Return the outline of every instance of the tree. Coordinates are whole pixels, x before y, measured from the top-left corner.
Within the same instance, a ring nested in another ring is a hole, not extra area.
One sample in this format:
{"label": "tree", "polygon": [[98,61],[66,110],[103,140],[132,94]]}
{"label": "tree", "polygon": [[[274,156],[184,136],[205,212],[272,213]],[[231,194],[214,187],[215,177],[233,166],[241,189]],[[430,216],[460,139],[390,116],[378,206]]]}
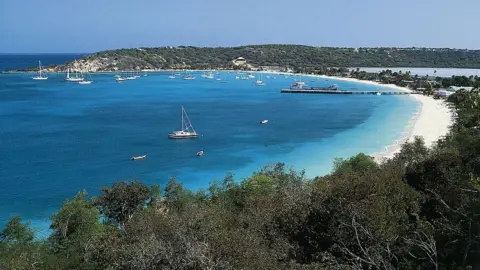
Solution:
{"label": "tree", "polygon": [[30,227],[30,223],[21,223],[21,216],[14,216],[5,226],[3,230],[0,234],[0,241],[4,242],[13,243],[25,243],[29,242],[33,240],[35,235],[33,231]]}
{"label": "tree", "polygon": [[146,186],[137,181],[132,181],[130,182],[125,181],[114,183],[112,187],[101,187],[102,194],[95,200],[95,204],[99,209],[106,223],[112,225],[122,228],[138,211],[142,210],[150,198],[151,190]]}
{"label": "tree", "polygon": [[372,168],[377,168],[377,164],[372,157],[361,153],[353,157],[347,158],[349,159],[337,158],[334,161],[334,165],[333,174],[361,173],[363,173]]}
{"label": "tree", "polygon": [[63,261],[65,267],[70,269],[79,267],[81,265],[89,265],[97,244],[99,240],[105,231],[104,226],[99,222],[100,216],[99,210],[95,206],[92,201],[87,199],[87,191],[81,191],[71,200],[66,200],[58,212],[51,216],[52,223],[50,227],[53,231],[49,239],[52,246],[58,257],[57,261]]}

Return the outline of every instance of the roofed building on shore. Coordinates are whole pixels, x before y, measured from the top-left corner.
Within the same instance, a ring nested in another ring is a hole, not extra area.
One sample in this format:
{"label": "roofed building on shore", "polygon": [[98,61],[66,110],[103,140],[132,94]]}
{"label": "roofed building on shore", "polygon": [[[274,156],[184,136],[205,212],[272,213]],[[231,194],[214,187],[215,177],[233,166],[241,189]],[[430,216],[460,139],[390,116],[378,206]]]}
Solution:
{"label": "roofed building on shore", "polygon": [[447,89],[441,89],[436,92],[436,96],[443,98],[447,98],[449,96],[454,93],[454,92],[446,90]]}
{"label": "roofed building on shore", "polygon": [[233,60],[232,61],[234,65],[240,66],[245,65],[247,64],[246,59],[242,57],[239,57]]}

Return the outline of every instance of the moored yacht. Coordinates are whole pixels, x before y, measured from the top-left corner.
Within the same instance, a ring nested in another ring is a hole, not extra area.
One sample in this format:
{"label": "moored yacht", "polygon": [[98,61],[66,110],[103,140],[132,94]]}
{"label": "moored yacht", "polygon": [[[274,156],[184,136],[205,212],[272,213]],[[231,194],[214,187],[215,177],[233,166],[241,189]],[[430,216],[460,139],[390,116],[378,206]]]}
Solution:
{"label": "moored yacht", "polygon": [[40,60],[39,62],[39,71],[37,76],[33,76],[32,79],[35,80],[47,80],[48,78],[43,70],[43,67]]}
{"label": "moored yacht", "polygon": [[262,80],[262,76],[260,73],[260,78],[254,83],[258,86],[265,86],[266,85]]}
{"label": "moored yacht", "polygon": [[182,78],[185,80],[193,80],[196,78],[192,76],[191,76],[189,72],[187,72],[185,76]]}
{"label": "moored yacht", "polygon": [[[67,68],[67,73],[65,78],[65,82],[66,81],[76,82],[84,80],[83,76],[80,73],[80,77],[77,71],[74,71],[75,76],[73,77],[70,76],[70,72],[71,68]],[[76,60],[74,63],[74,66],[76,66]]]}
{"label": "moored yacht", "polygon": [[[93,81],[90,76],[88,72],[85,74],[91,78],[89,79],[84,80],[86,79],[84,79],[80,81],[76,82],[79,84],[85,85],[86,84],[91,84]],[[81,77],[84,78],[83,73],[81,73]]]}
{"label": "moored yacht", "polygon": [[185,139],[194,138],[198,137],[198,135],[194,129],[183,106],[182,107],[182,126],[181,130],[172,132],[173,133],[168,134],[168,138],[173,139]]}

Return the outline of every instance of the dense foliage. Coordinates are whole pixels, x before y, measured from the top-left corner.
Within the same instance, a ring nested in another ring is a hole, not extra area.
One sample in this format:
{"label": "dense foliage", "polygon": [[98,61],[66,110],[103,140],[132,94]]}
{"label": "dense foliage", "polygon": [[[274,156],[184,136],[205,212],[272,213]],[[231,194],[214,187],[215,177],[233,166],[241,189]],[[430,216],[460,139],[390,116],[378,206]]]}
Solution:
{"label": "dense foliage", "polygon": [[32,230],[16,216],[2,231],[0,241],[0,269],[470,269],[480,267],[480,91],[462,92],[451,95],[450,100],[459,117],[448,135],[443,138],[431,149],[425,147],[421,138],[406,144],[395,157],[378,164],[364,153],[348,159],[336,159],[333,172],[329,175],[307,180],[303,173],[288,168],[283,164],[270,165],[238,183],[230,174],[222,181],[212,183],[208,189],[195,192],[184,189],[182,183],[172,178],[161,194],[158,186],[147,187],[139,182],[120,182],[102,189],[100,197],[90,199],[84,191],[71,200],[65,201],[61,209],[51,218],[53,233],[46,241],[32,241]]}
{"label": "dense foliage", "polygon": [[187,66],[200,68],[229,66],[232,60],[238,57],[244,57],[248,62],[255,66],[306,67],[314,66],[337,67],[437,67],[474,68],[480,68],[480,50],[433,49],[423,48],[342,48],[293,45],[256,45],[252,46],[210,48],[194,47],[168,47],[133,49],[125,49],[105,51],[88,56],[87,59],[104,58],[115,59],[119,61],[142,67],[162,67]]}
{"label": "dense foliage", "polygon": [[[98,66],[98,71],[171,68],[206,69],[214,68],[219,69],[223,68],[234,69],[249,69],[253,67],[279,67],[283,70],[287,67],[295,69],[303,68],[342,67],[427,67],[450,68],[480,68],[480,50],[446,49],[436,48],[353,48],[320,47],[297,45],[275,45],[254,45],[234,47],[221,47],[211,48],[186,46],[174,47],[141,48],[108,50],[95,53],[80,59],[79,63],[85,63],[84,67]],[[232,60],[243,56],[251,66],[236,66],[232,64]],[[59,65],[56,71],[66,71],[67,65]],[[70,67],[74,63],[67,63]]]}

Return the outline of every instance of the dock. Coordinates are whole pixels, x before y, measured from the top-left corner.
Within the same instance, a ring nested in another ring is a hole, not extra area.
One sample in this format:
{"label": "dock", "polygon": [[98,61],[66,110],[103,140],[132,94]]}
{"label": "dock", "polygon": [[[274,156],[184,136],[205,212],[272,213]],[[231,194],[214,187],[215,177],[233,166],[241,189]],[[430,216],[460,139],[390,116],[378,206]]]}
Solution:
{"label": "dock", "polygon": [[292,93],[315,94],[338,94],[365,95],[369,95],[367,94],[374,95],[401,95],[418,94],[422,94],[422,92],[414,91],[410,92],[400,91],[365,91],[343,90],[330,90],[308,89],[283,89],[282,88],[281,93]]}

